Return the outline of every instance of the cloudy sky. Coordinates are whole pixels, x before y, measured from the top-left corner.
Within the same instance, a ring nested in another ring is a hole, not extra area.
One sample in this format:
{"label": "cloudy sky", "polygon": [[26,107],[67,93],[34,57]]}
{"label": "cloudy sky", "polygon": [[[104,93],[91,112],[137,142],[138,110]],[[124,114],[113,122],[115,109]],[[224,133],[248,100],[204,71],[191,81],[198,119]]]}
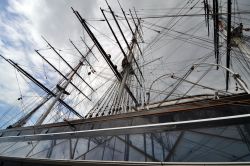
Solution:
{"label": "cloudy sky", "polygon": [[[91,29],[108,54],[110,54],[113,62],[118,65],[118,69],[121,70],[120,64],[123,57],[107,25],[103,20],[103,16],[99,7],[108,10],[105,0],[0,0],[0,54],[15,61],[22,67],[47,86],[52,89],[61,78],[55,71],[34,52],[34,48],[38,50],[55,66],[64,74],[68,73],[70,70],[63,62],[48,46],[41,36],[45,37],[56,49],[72,66],[76,65],[81,57],[73,47],[69,41],[70,38],[82,52],[86,52],[87,49],[82,42],[80,37],[84,38],[91,47],[93,44],[72,11],[71,7],[78,11],[82,17],[86,19]],[[159,76],[169,73],[176,73],[177,76],[183,76],[193,63],[201,61],[204,57],[208,56],[208,62],[214,62],[213,54],[213,32],[210,27],[210,36],[208,36],[208,32],[204,17],[169,17],[166,15],[191,14],[204,14],[202,0],[120,0],[125,12],[129,14],[129,9],[137,11],[138,17],[142,18],[142,25],[144,43],[140,43],[145,58],[138,61],[141,66],[145,65],[142,69],[146,79],[145,84],[147,89]],[[11,119],[14,114],[23,115],[27,106],[34,100],[46,94],[37,87],[2,59],[0,59],[0,85],[1,89],[0,94],[0,114],[1,118],[5,117]],[[108,79],[112,82],[115,78],[97,49],[92,50],[95,54],[96,58],[92,55],[88,57],[90,61],[97,73],[89,75],[90,68],[86,67],[81,70],[82,74],[95,90]],[[203,79],[202,83],[208,86],[212,86],[216,85],[218,89],[225,89],[225,80],[223,71],[212,71],[209,77]],[[94,102],[89,102],[86,107],[81,113],[85,114],[105,90],[105,88],[99,90],[100,92],[90,95],[92,90],[84,85],[80,85],[82,90],[92,98]],[[153,85],[153,89],[161,91],[170,85],[175,81],[164,77]],[[241,1],[233,4],[235,10],[242,11],[247,11],[250,6],[249,0]],[[105,12],[124,49],[126,50],[126,45],[113,21],[109,12]],[[131,33],[124,19],[120,19],[119,21],[125,35],[129,42],[131,41]],[[108,0],[110,5],[119,19],[122,13],[116,0]],[[238,22],[243,22],[247,26],[249,21],[246,19],[248,15],[239,15],[233,19],[233,26],[237,26]],[[206,68],[197,69],[196,74],[190,76],[189,79],[195,81],[202,75]],[[221,10],[225,12],[226,8],[225,3],[221,2]],[[190,85],[178,90],[183,92],[190,87]],[[10,109],[14,110],[12,116],[8,113]],[[236,86],[232,86],[230,90],[234,90]],[[16,100],[22,96],[24,100]],[[98,72],[101,76],[96,79]],[[81,80],[74,80],[76,84]],[[239,70],[236,66],[234,70]],[[130,19],[132,27],[133,22]],[[205,93],[210,92],[202,90]]]}

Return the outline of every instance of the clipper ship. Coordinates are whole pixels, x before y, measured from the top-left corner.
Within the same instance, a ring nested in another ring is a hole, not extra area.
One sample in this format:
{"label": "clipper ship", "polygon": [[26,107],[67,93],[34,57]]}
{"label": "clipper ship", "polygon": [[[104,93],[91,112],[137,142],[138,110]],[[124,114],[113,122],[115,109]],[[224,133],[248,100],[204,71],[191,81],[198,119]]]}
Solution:
{"label": "clipper ship", "polygon": [[[90,20],[83,17],[78,9],[72,8],[72,18],[79,21],[78,25],[84,29],[84,36],[79,35],[79,39],[70,40],[69,43],[74,50],[74,62],[67,60],[62,51],[54,46],[44,37],[45,49],[35,49],[36,54],[44,62],[46,79],[42,80],[20,64],[5,55],[1,55],[2,61],[14,67],[19,74],[33,86],[38,98],[27,98],[22,94],[17,100],[25,104],[18,112],[11,113],[12,110],[3,110],[0,134],[0,157],[1,165],[131,165],[245,165],[250,164],[250,95],[249,87],[250,61],[249,40],[247,24],[247,11],[238,9],[240,1],[204,0],[190,0],[181,2],[182,6],[174,9],[175,14],[168,14],[166,9],[142,9],[138,8],[124,9],[122,5],[118,0],[119,10],[113,10],[109,2],[104,9],[100,8],[103,17]],[[57,67],[48,56],[47,50],[64,64],[64,68]],[[98,24],[105,24],[109,32],[98,29]],[[167,50],[175,46],[172,42],[177,42],[173,53]],[[107,42],[112,42],[112,48],[106,49]],[[55,73],[59,76],[51,78],[50,72]],[[193,57],[184,57],[193,51]],[[101,35],[107,38],[103,43]],[[91,21],[98,22],[94,27]],[[186,51],[178,52],[179,48]],[[176,58],[170,56],[179,54]],[[172,71],[178,67],[179,71]],[[195,52],[198,47],[201,51]],[[198,28],[200,33],[196,34]]]}

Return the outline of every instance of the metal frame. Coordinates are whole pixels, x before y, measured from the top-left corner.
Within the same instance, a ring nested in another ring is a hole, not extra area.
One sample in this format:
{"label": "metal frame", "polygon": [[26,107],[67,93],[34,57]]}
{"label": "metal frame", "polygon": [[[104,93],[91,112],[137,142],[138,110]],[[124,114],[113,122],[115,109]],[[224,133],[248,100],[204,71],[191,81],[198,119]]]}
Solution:
{"label": "metal frame", "polygon": [[82,138],[86,137],[107,136],[117,135],[130,134],[136,134],[153,132],[166,131],[181,130],[193,128],[200,128],[218,126],[222,126],[249,123],[250,118],[250,114],[242,114],[244,115],[239,115],[223,117],[204,119],[177,122],[163,123],[151,124],[132,126],[109,128],[89,130],[78,131],[68,132],[55,133],[43,134],[30,135],[12,136],[2,137],[0,138],[0,142],[9,142],[22,141],[45,140],[62,139],[77,138],[82,137]]}

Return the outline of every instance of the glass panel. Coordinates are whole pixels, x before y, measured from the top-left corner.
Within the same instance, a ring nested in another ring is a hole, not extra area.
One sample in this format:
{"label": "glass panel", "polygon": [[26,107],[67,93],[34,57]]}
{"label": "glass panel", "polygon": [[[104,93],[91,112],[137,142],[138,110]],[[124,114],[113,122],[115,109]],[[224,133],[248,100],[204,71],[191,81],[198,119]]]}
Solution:
{"label": "glass panel", "polygon": [[[179,157],[182,158],[182,161],[203,161],[202,157],[203,157],[204,153],[208,161],[210,161],[209,159],[213,158],[217,160],[215,161],[221,161],[226,156],[221,156],[221,154],[217,151],[213,145],[209,146],[209,142],[213,141],[213,137],[205,135],[200,135],[190,132],[185,132],[185,134],[183,137],[183,139],[185,143],[186,144],[191,143],[189,144],[194,145],[188,149],[186,149],[186,154],[182,156]],[[215,143],[219,140],[215,140],[217,141],[213,143],[219,144],[217,143]],[[181,145],[180,143],[179,148]],[[212,153],[209,152],[213,151],[212,152]]]}
{"label": "glass panel", "polygon": [[28,157],[35,158],[46,158],[48,153],[48,149],[44,150],[35,154],[31,156]]}
{"label": "glass panel", "polygon": [[249,163],[250,159],[250,153],[246,154],[244,156],[238,157],[239,158],[234,160],[235,162],[238,161],[248,161]]}
{"label": "glass panel", "polygon": [[229,137],[232,138],[241,139],[241,137],[236,126],[227,126],[229,127],[225,127],[209,128],[199,129],[193,130],[191,131],[196,131],[201,133],[202,135],[202,133],[207,134],[205,133],[219,136]]}
{"label": "glass panel", "polygon": [[115,137],[115,150],[113,158],[114,161],[122,161],[124,160],[125,152],[125,145],[124,141],[120,141],[123,140],[125,140],[125,136],[119,136]]}
{"label": "glass panel", "polygon": [[4,151],[6,152],[2,154],[4,155],[14,157],[26,157],[26,156],[30,151],[36,144],[36,142],[29,141],[27,142],[22,142],[18,143],[10,148],[6,151]]}
{"label": "glass panel", "polygon": [[[187,130],[179,142],[178,146],[175,147],[175,150],[173,154],[172,153],[171,161],[184,161],[201,162],[228,161],[235,161],[241,156],[245,155],[250,152],[249,151],[247,147],[243,142],[226,138],[220,137],[215,136],[203,135],[199,133],[189,132]],[[201,130],[200,130],[200,132],[205,132]],[[211,128],[210,131],[212,131]]]}
{"label": "glass panel", "polygon": [[[187,141],[186,142],[184,138],[183,140],[183,135],[184,137],[185,133],[184,131],[182,136],[181,132],[167,132],[167,138],[169,138],[168,145],[168,149],[169,149],[167,153],[165,159],[164,157],[164,161],[182,161],[181,158],[187,154],[189,150],[190,149],[195,145]],[[165,140],[164,142],[166,142]]]}
{"label": "glass panel", "polygon": [[98,144],[96,140],[98,140],[98,138],[89,138],[90,142],[89,140],[89,145],[88,150],[92,149],[98,145],[96,144]]}
{"label": "glass panel", "polygon": [[76,144],[77,143],[75,147],[72,146],[74,151],[74,149],[76,150],[73,152],[74,156],[74,159],[78,157],[88,151],[88,147],[89,139],[79,138],[81,139],[76,140]]}
{"label": "glass panel", "polygon": [[9,147],[17,143],[15,142],[4,142],[0,143],[0,154],[3,152]]}
{"label": "glass panel", "polygon": [[91,149],[90,151],[86,153],[85,158],[87,160],[102,160],[103,153],[104,149],[104,144],[103,144],[96,146],[97,147]]}
{"label": "glass panel", "polygon": [[144,139],[143,134],[138,134],[134,135],[131,135],[129,136],[130,142],[133,146],[137,147],[139,150],[144,151]]}
{"label": "glass panel", "polygon": [[57,139],[56,144],[53,148],[52,153],[50,157],[50,158],[57,159],[70,159],[70,147],[69,140],[62,140],[58,141]]}
{"label": "glass panel", "polygon": [[[249,161],[250,157],[248,127],[247,125],[241,125],[235,126],[199,129],[184,131],[177,131],[159,132],[143,134],[137,134],[114,136],[97,137],[73,139],[71,141],[71,147],[70,145],[70,141],[65,139],[56,140],[54,145],[51,140],[26,142],[4,142],[0,143],[0,155],[39,158],[70,159],[71,155],[70,146],[72,150],[73,159],[90,160],[107,160],[122,161],[126,160],[135,161],[176,161],[180,162],[209,161],[213,162],[222,161]],[[42,131],[46,132],[47,128]]]}
{"label": "glass panel", "polygon": [[169,153],[171,150],[176,140],[180,133],[180,132],[165,132],[161,133],[162,140],[164,145],[164,154],[163,161],[165,161],[165,160],[169,154]]}
{"label": "glass panel", "polygon": [[47,157],[47,152],[51,146],[51,142],[50,140],[46,140],[44,141],[40,141],[36,144],[34,148],[30,153],[28,156],[28,157],[32,157],[45,158]]}
{"label": "glass panel", "polygon": [[145,161],[145,156],[143,152],[142,154],[142,152],[135,149],[131,147],[129,149],[129,161]]}
{"label": "glass panel", "polygon": [[117,138],[113,137],[112,138],[112,139],[106,142],[105,147],[103,158],[102,160],[113,160],[114,156],[114,152],[116,151],[115,146],[115,139]]}
{"label": "glass panel", "polygon": [[27,142],[18,142],[14,144],[5,149],[1,154],[6,155],[6,153],[11,152],[12,152],[12,151],[17,149],[17,150],[21,148],[23,148],[27,146],[28,146]]}
{"label": "glass panel", "polygon": [[163,149],[162,142],[163,144],[161,136],[160,137],[159,133],[156,133],[154,134],[153,135],[154,144],[153,142],[154,146],[154,151],[155,159],[158,161],[163,161]]}
{"label": "glass panel", "polygon": [[129,140],[130,138],[129,154],[129,160],[134,161],[145,161],[145,157],[144,144],[144,139],[142,134],[138,134],[134,135],[130,135]]}
{"label": "glass panel", "polygon": [[[245,143],[241,142],[237,141],[239,142],[233,142],[235,143],[229,142],[227,143],[229,144],[224,144],[224,146],[219,146],[221,147],[221,151],[224,153],[229,153],[231,155],[232,161],[237,161],[241,159],[242,158],[246,157],[250,155],[250,152],[248,147]],[[245,160],[240,160],[243,161]]]}

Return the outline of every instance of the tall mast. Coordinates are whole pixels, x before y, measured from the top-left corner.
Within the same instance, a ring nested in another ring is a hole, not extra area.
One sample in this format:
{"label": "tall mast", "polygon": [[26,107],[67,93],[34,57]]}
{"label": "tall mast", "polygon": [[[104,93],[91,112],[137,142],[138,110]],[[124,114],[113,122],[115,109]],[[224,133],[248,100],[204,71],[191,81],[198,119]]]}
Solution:
{"label": "tall mast", "polygon": [[[107,1],[106,2],[110,11],[117,26],[129,50],[128,55],[124,55],[125,57],[126,62],[127,60],[127,64],[125,67],[123,71],[123,78],[120,85],[118,93],[117,102],[117,103],[119,106],[123,95],[124,89],[124,85],[125,87],[126,83],[129,73],[133,70],[132,65],[131,65],[133,60],[134,60],[139,70],[142,77],[143,77],[142,73],[141,72],[134,56],[134,47],[137,42],[137,32],[139,35],[138,27],[139,24],[140,26],[140,22],[138,22],[138,25],[136,23],[135,26],[136,28],[135,33],[132,33],[132,40],[131,47],[129,44],[118,22],[114,13],[109,5]],[[115,34],[114,33],[103,11],[102,12],[103,14],[113,34]],[[135,73],[135,76],[141,87],[142,85],[140,82],[140,81],[136,75]],[[142,54],[140,48],[139,49],[141,54]],[[118,42],[117,38],[116,39]]]}
{"label": "tall mast", "polygon": [[118,106],[121,101],[125,85],[126,85],[126,82],[129,74],[131,70],[131,64],[133,56],[133,51],[135,42],[136,41],[132,40],[131,49],[129,50],[128,59],[128,65],[124,68],[123,72],[124,71],[123,79],[122,79],[119,89],[117,100]]}
{"label": "tall mast", "polygon": [[[88,64],[94,71],[94,69],[92,65],[91,65],[87,59],[75,45],[73,42],[74,41],[69,40],[74,47],[82,57]],[[93,50],[94,44],[90,49],[88,46],[89,52],[93,53],[92,52],[92,48]]]}
{"label": "tall mast", "polygon": [[[119,41],[117,37],[114,32],[114,31],[109,22],[105,14],[104,15],[104,11],[105,10],[101,9],[103,15],[113,35],[116,41],[124,56],[124,60],[125,58],[127,62],[128,60],[128,58]],[[129,44],[123,33],[121,28],[116,18],[114,13],[109,5],[107,6],[109,7],[111,14],[112,12],[112,15],[119,30],[128,48],[129,51],[131,49]],[[133,54],[132,53],[132,57],[142,77],[144,80],[143,75],[137,62]],[[140,82],[140,81],[135,73],[134,73],[136,78],[140,85],[141,87],[142,85]],[[132,33],[133,35],[132,36],[135,34],[133,33]]]}
{"label": "tall mast", "polygon": [[[219,54],[219,31],[218,33],[219,29],[219,24],[218,9],[218,0],[213,0],[213,16],[214,20],[213,18],[214,24],[214,48],[215,54],[216,64],[219,64],[219,57],[220,59]],[[209,14],[208,12],[208,16],[209,18]],[[217,68],[218,70],[218,65]],[[208,26],[209,28],[209,25]]]}
{"label": "tall mast", "polygon": [[[226,63],[226,67],[229,68],[230,68],[230,59],[231,43],[231,0],[228,0],[228,3],[227,7],[228,11],[226,12],[228,12],[227,17],[227,50]],[[228,90],[229,84],[229,71],[226,71],[226,90]]]}
{"label": "tall mast", "polygon": [[[53,65],[43,56],[40,54],[38,50],[35,50],[36,53],[44,60],[56,71],[66,80],[68,80],[68,78],[61,72]],[[79,89],[74,83],[70,82],[71,85],[76,89],[84,96],[90,101],[90,98]]]}
{"label": "tall mast", "polygon": [[27,122],[36,111],[40,108],[48,101],[49,101],[49,98],[50,100],[52,96],[51,95],[47,95],[42,101],[39,105],[38,105],[31,111],[26,115],[22,117],[22,118],[12,125],[8,127],[11,128],[20,127],[26,124]]}
{"label": "tall mast", "polygon": [[[127,17],[125,12],[122,7],[119,1],[118,2],[123,14],[126,21],[133,36],[134,36],[134,33],[130,24]],[[136,44],[138,48],[140,51],[140,52],[142,56],[142,52],[138,43],[137,41]],[[132,16],[131,15],[131,17],[132,17]],[[139,22],[139,19],[138,20]]]}
{"label": "tall mast", "polygon": [[[58,91],[57,95],[53,102],[52,102],[47,110],[39,119],[36,123],[36,125],[41,125],[46,118],[50,112],[51,110],[57,102],[63,95],[64,94],[69,95],[69,94],[66,90],[66,89],[70,83],[71,84],[78,90],[81,92],[75,85],[71,82],[73,78],[76,74],[79,75],[78,73],[77,73],[80,68],[81,67],[83,66],[83,62],[86,61],[86,56],[90,53],[94,46],[92,46],[87,53],[85,57],[74,44],[71,40],[70,41],[72,44],[81,55],[82,57],[79,62],[74,69],[73,67],[72,70],[68,76],[70,78],[65,78],[67,77],[61,74],[63,73],[59,72],[63,77],[64,77],[66,81],[62,86],[58,85],[57,84]],[[54,66],[47,61],[56,71],[58,71]],[[90,100],[89,97],[84,94],[85,97]],[[36,52],[42,57],[37,50]],[[46,42],[48,43],[47,40]]]}
{"label": "tall mast", "polygon": [[127,58],[128,56],[128,65],[124,68],[123,72],[124,70],[123,78],[120,85],[118,93],[117,101],[118,105],[120,104],[124,90],[124,87],[126,84],[127,79],[132,68],[131,64],[134,56],[134,50],[137,39],[137,34],[139,33],[138,30],[138,25],[136,24],[135,23],[136,27],[135,32],[132,38],[131,48],[130,46],[129,48],[129,52]]}
{"label": "tall mast", "polygon": [[[65,62],[65,65],[66,63],[68,67],[72,70],[74,70],[72,66],[62,57],[50,43],[43,37],[42,37],[44,40],[55,53]],[[82,76],[77,73],[76,74],[88,87],[94,91],[95,91],[82,77]]]}
{"label": "tall mast", "polygon": [[115,34],[115,33],[107,18],[105,14],[103,9],[100,8],[101,11],[110,29],[119,47],[124,56],[124,58],[127,58],[127,56],[120,43],[116,35]]}
{"label": "tall mast", "polygon": [[[72,8],[73,11],[76,16],[82,25],[85,29],[92,40],[95,44],[98,49],[103,57],[106,61],[117,78],[121,83],[122,80],[122,76],[117,69],[117,66],[113,64],[113,63],[110,58],[97,39],[88,26],[86,22],[81,16],[78,11],[77,11]],[[124,85],[124,87],[132,99],[136,106],[137,105],[138,105],[137,99],[136,99],[131,91],[127,85]]]}
{"label": "tall mast", "polygon": [[[59,98],[61,97],[57,98],[60,95],[56,94],[52,94],[52,90],[50,94],[49,92],[48,95],[42,100],[40,104],[39,104],[32,110],[29,113],[22,117],[16,122],[12,125],[11,125],[7,128],[20,127],[27,123],[27,122],[35,112],[39,109],[52,98],[52,96],[56,97],[55,101],[54,101],[46,112],[46,113],[41,116],[39,122],[37,122],[37,124],[41,124],[47,116],[57,101],[63,101]],[[89,100],[91,99],[81,91],[76,85],[72,83],[71,79],[68,78],[63,74],[53,65],[44,57],[40,54],[38,50],[35,50],[36,53],[44,60],[56,71],[75,88]],[[13,65],[15,68],[19,70],[23,73],[27,73],[28,74],[24,74],[27,75],[29,79],[29,77],[32,77],[31,81],[36,79],[34,78],[18,66],[18,65],[13,62],[13,64],[9,62],[12,62],[11,60],[8,60],[3,57],[6,61]],[[91,51],[92,50],[94,46],[92,46],[90,50],[87,52],[86,56],[84,56],[82,54],[79,50],[75,47],[80,54],[82,55],[82,57],[81,61],[87,61],[86,57]],[[59,85],[56,86],[60,88],[56,93],[60,92],[58,91],[63,91],[63,93],[66,93],[65,89],[67,88],[62,88],[61,89]],[[41,87],[40,82],[36,83],[37,82],[33,81],[34,82],[39,86]],[[71,72],[75,71],[74,75],[76,72],[74,68]],[[82,117],[78,114],[75,114],[80,117]],[[70,42],[75,46],[71,40]],[[87,62],[90,66],[89,62]],[[71,74],[66,74],[69,75]]]}
{"label": "tall mast", "polygon": [[84,44],[90,51],[96,60],[99,61],[98,59],[88,45],[84,40],[82,37],[80,37],[82,42],[84,43]]}
{"label": "tall mast", "polygon": [[70,75],[69,76],[68,80],[66,81],[64,85],[63,84],[61,88],[58,88],[58,92],[56,97],[51,104],[45,113],[40,117],[36,123],[36,125],[41,125],[44,121],[50,112],[51,110],[61,97],[63,94],[67,94],[66,89],[72,80],[74,76],[77,72],[79,68],[83,65],[83,61],[81,60],[75,68],[75,69],[72,70]]}
{"label": "tall mast", "polygon": [[[131,49],[129,44],[119,24],[114,13],[111,8],[107,2],[106,0],[106,2],[112,15],[119,30],[129,50]],[[138,46],[138,50],[139,50],[142,57],[143,59],[141,48],[140,48],[136,38],[134,38],[135,35],[132,30],[132,39],[134,39],[134,41],[137,45]],[[133,53],[132,52],[132,57],[136,65],[137,66],[142,78],[144,79],[143,75],[137,62]],[[138,25],[135,25],[136,27],[140,25],[140,21],[138,18]],[[106,19],[105,19],[106,21],[108,20]],[[138,82],[139,82],[139,81],[137,78]],[[138,32],[139,34],[139,31]]]}
{"label": "tall mast", "polygon": [[[0,58],[1,57],[11,65],[14,67],[24,75],[30,80],[43,90],[50,95],[54,97],[58,96],[55,94],[57,93],[55,93],[44,85],[38,80],[36,79],[30,74],[21,67],[16,63],[10,59],[7,59],[0,54]],[[77,116],[81,118],[83,118],[80,114],[66,103],[61,99],[57,100],[73,113]]]}

